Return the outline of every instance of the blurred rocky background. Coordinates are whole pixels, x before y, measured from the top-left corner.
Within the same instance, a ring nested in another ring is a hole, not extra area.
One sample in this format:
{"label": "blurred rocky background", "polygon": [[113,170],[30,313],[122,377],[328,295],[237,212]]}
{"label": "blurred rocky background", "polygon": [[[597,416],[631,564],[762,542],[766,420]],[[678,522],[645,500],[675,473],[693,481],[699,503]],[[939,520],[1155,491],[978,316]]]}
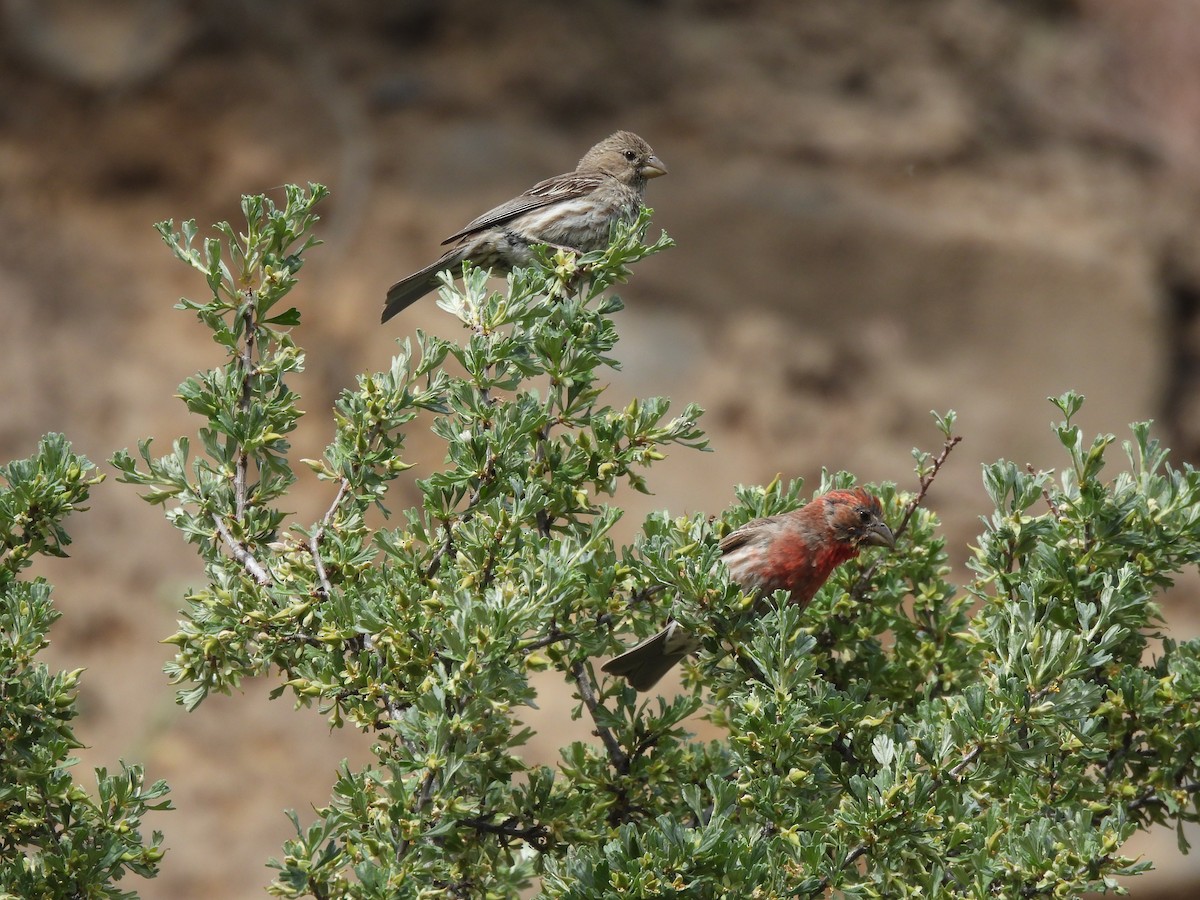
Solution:
{"label": "blurred rocky background", "polygon": [[[931,492],[959,570],[986,505],[978,463],[1003,457],[1038,466],[1060,465],[1047,396],[1072,387],[1086,394],[1084,430],[1126,433],[1127,422],[1151,417],[1177,463],[1200,461],[1200,6],[1192,0],[549,0],[516,4],[444,0],[370,4],[243,0],[0,0],[0,460],[31,454],[42,431],[62,430],[96,462],[150,434],[165,442],[195,428],[172,393],[189,373],[218,363],[220,351],[174,303],[181,294],[204,297],[204,283],[170,257],[150,225],[161,218],[239,221],[238,196],[318,180],[334,191],[295,301],[304,316],[295,338],[310,353],[307,373],[295,383],[310,414],[295,437],[296,457],[317,456],[330,435],[329,406],[358,372],[385,367],[397,340],[421,328],[453,336],[454,324],[427,299],[382,328],[377,321],[386,286],[435,256],[440,237],[541,178],[567,170],[594,141],[620,127],[643,134],[672,170],[649,186],[649,201],[679,248],[640,264],[628,287],[613,402],[651,393],[703,404],[715,453],[678,452],[649,474],[655,496],[628,498],[627,537],[648,509],[720,510],[736,485],[842,468],[912,488],[910,448],[937,443],[928,411],[957,408],[964,442]],[[338,760],[366,763],[368,742],[268,696],[265,682],[182,714],[160,670],[184,590],[201,576],[198,563],[160,515],[112,479],[94,492],[94,509],[71,520],[72,559],[41,566],[65,615],[52,634],[51,666],[84,667],[81,776],[122,756],[169,780],[178,812],[153,817],[169,848],[161,878],[138,887],[146,898],[256,897],[272,876],[264,863],[290,834],[282,809],[326,804]],[[1197,868],[1167,833],[1137,842],[1158,870],[1129,884],[1135,898],[1195,897]],[[1162,602],[1175,636],[1200,632],[1200,579],[1190,572]],[[569,700],[548,697],[529,722],[545,733],[529,751],[550,762],[569,727]],[[303,476],[292,502],[299,520],[311,520],[330,500],[324,487]],[[420,475],[440,463],[436,442],[417,431],[409,444]]]}

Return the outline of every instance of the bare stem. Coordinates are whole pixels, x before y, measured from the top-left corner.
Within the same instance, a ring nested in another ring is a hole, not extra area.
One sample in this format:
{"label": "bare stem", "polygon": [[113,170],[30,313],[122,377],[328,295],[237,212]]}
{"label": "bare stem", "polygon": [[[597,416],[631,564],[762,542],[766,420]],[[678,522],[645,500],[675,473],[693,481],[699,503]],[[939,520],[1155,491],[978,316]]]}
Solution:
{"label": "bare stem", "polygon": [[[1147,806],[1156,805],[1165,805],[1165,801],[1161,797],[1158,792],[1152,789],[1149,793],[1133,800],[1124,807],[1128,810],[1134,811]],[[1197,784],[1185,785],[1180,789],[1189,794],[1193,794],[1200,793],[1200,783]]]}

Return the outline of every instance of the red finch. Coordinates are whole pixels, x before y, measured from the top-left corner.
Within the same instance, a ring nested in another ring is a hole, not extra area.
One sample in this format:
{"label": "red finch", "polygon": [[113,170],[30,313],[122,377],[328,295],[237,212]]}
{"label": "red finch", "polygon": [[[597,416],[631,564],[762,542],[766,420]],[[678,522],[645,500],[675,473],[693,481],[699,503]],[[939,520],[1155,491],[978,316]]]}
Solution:
{"label": "red finch", "polygon": [[635,219],[644,203],[646,180],[666,174],[667,168],[644,140],[631,132],[619,131],[592,147],[580,160],[574,172],[562,174],[536,184],[521,195],[483,214],[441,243],[454,245],[438,259],[390,287],[381,319],[383,323],[439,285],[438,274],[468,260],[483,268],[507,270],[533,262],[530,245],[543,244],[558,246],[583,253],[606,247],[614,221]]}
{"label": "red finch", "polygon": [[[880,501],[860,487],[848,490],[833,490],[818,497],[796,511],[754,520],[727,535],[719,545],[731,577],[744,591],[762,596],[781,589],[790,592],[790,602],[803,606],[808,603],[838,565],[857,556],[863,544],[894,547],[894,535],[883,519]],[[661,631],[603,665],[603,671],[625,677],[634,688],[642,692],[653,687],[668,670],[698,648],[699,642],[673,620]]]}

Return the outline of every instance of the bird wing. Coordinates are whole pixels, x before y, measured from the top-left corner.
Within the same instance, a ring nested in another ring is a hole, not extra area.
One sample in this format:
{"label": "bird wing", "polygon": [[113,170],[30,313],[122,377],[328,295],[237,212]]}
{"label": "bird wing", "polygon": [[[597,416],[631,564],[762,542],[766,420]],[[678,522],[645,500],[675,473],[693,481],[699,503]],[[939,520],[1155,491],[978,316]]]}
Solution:
{"label": "bird wing", "polygon": [[784,516],[776,515],[754,520],[742,526],[724,537],[719,543],[720,550],[724,554],[744,546],[756,539],[763,529],[771,526],[778,522]]}
{"label": "bird wing", "polygon": [[581,197],[597,189],[608,176],[601,173],[577,173],[573,172],[560,175],[540,182],[522,194],[486,212],[455,233],[446,238],[442,243],[449,244],[469,234],[506,223],[531,210],[540,208],[559,201]]}

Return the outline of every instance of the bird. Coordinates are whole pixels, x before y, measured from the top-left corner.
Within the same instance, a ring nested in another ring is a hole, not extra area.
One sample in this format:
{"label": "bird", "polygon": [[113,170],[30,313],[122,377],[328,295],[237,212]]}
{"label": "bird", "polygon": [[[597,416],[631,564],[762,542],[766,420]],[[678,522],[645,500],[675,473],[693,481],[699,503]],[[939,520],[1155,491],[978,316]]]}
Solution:
{"label": "bird", "polygon": [[438,274],[468,260],[482,268],[508,270],[533,263],[531,245],[546,244],[584,253],[607,247],[614,221],[633,221],[643,206],[647,180],[667,174],[667,168],[644,139],[628,131],[617,131],[588,150],[574,170],[542,181],[516,197],[484,213],[442,242],[451,245],[436,261],[393,284],[388,290],[381,322],[385,322],[439,285]]}
{"label": "bird", "polygon": [[[864,545],[875,545],[895,549],[895,536],[884,520],[880,501],[863,488],[830,490],[794,511],[756,519],[731,532],[720,541],[721,559],[733,580],[747,593],[763,597],[781,589],[790,593],[790,602],[805,607],[837,566],[857,556]],[[673,619],[658,633],[607,662],[601,670],[624,678],[639,692],[652,688],[672,667],[699,648],[700,642]]]}

